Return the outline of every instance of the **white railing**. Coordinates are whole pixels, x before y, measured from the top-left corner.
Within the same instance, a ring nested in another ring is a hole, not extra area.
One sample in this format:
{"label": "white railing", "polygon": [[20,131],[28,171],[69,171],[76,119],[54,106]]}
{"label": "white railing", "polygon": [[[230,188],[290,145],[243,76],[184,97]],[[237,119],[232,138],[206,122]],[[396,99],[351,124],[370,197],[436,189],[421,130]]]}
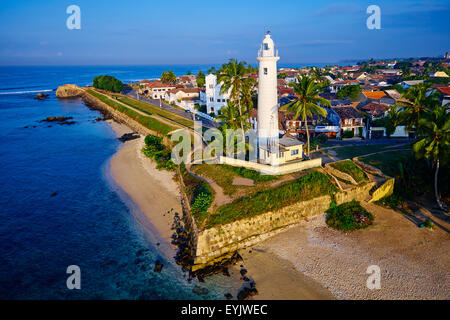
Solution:
{"label": "white railing", "polygon": [[194,109],[193,111],[192,109],[192,113],[195,115],[197,115],[206,119],[213,122],[215,121],[215,118],[211,117],[211,116],[199,111]]}

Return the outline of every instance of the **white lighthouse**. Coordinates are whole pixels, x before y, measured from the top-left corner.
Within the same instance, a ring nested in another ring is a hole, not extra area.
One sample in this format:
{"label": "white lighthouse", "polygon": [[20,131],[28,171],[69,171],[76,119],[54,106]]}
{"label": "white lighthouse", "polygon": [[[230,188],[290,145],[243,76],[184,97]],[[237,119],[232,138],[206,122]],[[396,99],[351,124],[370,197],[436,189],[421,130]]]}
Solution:
{"label": "white lighthouse", "polygon": [[277,85],[277,62],[279,59],[278,55],[274,47],[274,43],[270,36],[270,32],[268,32],[263,41],[260,49],[258,53],[259,69],[258,100],[258,113],[257,117],[259,150],[264,149],[264,150],[271,149],[276,145],[279,137],[278,120],[278,108]]}

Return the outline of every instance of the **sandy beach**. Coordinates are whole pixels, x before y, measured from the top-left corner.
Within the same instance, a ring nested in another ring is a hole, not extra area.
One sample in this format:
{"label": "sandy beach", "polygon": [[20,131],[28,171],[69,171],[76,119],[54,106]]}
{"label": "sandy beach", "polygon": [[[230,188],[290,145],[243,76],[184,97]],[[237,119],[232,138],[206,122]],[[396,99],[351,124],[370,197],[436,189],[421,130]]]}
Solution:
{"label": "sandy beach", "polygon": [[[375,224],[367,230],[345,233],[329,229],[325,223],[325,215],[321,215],[300,224],[254,247],[251,254],[246,254],[249,273],[253,274],[256,282],[261,285],[265,282],[285,284],[280,279],[286,280],[286,276],[292,272],[291,267],[316,281],[337,299],[368,299],[372,300],[385,299],[450,299],[450,227],[449,223],[435,218],[428,212],[423,212],[424,216],[429,216],[440,225],[431,230],[421,229],[400,213],[371,204],[363,204],[366,208],[375,215]],[[381,270],[381,290],[369,290],[366,285],[369,275],[365,272],[370,265],[378,265]],[[286,264],[274,265],[279,274],[266,274],[261,266],[270,268],[274,259],[278,262],[287,261]],[[281,294],[287,294],[292,289],[289,281]]]}
{"label": "sandy beach", "polygon": [[[178,185],[174,180],[174,174],[166,171],[161,171],[156,168],[156,164],[150,159],[144,156],[141,150],[144,145],[144,136],[138,139],[132,140],[123,143],[123,145],[113,157],[110,162],[110,167],[112,178],[131,199],[133,205],[137,206],[136,210],[132,210],[136,217],[142,225],[151,230],[152,235],[156,235],[157,239],[154,240],[160,242],[160,248],[168,257],[172,258],[176,248],[170,244],[172,232],[171,227],[175,212],[182,213],[180,193]],[[126,126],[113,121],[108,121],[111,126],[118,136],[132,132],[133,131]]]}

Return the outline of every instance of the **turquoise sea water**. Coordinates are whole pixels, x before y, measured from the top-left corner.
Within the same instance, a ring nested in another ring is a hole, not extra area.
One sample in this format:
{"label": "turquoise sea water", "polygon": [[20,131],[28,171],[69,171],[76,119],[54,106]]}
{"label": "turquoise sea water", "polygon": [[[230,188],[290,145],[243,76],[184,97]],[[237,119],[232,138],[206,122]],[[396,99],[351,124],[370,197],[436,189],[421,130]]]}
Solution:
{"label": "turquoise sea water", "polygon": [[[193,293],[192,288],[199,283],[194,280],[189,282],[178,266],[163,257],[145,227],[140,224],[107,179],[108,161],[120,145],[108,123],[92,121],[101,114],[88,108],[79,100],[58,100],[53,92],[49,92],[50,99],[42,101],[34,100],[35,93],[24,92],[55,88],[62,83],[88,84],[95,75],[106,73],[128,80],[156,77],[160,74],[160,67],[48,67],[0,67],[0,277],[0,299],[222,299],[229,286],[229,279],[221,275],[208,278],[200,285],[209,289],[209,293],[202,296]],[[70,265],[78,265],[81,269],[81,290],[68,290],[66,286],[66,268]],[[68,126],[37,122],[49,116],[72,116],[76,124]],[[152,271],[157,258],[165,264],[161,274]],[[195,66],[178,67],[177,72],[195,71]]]}

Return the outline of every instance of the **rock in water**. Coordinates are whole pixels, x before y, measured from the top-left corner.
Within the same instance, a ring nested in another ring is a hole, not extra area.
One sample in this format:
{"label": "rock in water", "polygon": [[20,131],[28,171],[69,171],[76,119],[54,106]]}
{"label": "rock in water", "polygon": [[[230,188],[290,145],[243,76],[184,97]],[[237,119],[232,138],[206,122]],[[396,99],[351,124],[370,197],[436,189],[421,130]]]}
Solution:
{"label": "rock in water", "polygon": [[66,84],[64,85],[59,87],[56,91],[56,97],[59,98],[70,98],[79,97],[83,95],[84,93],[83,89],[73,84]]}
{"label": "rock in water", "polygon": [[209,290],[207,288],[201,287],[197,285],[192,289],[192,292],[198,295],[204,295],[208,294]]}
{"label": "rock in water", "polygon": [[47,99],[49,96],[48,94],[38,93],[34,99],[41,100]]}
{"label": "rock in water", "polygon": [[229,293],[227,293],[224,295],[227,300],[230,300],[234,297]]}

